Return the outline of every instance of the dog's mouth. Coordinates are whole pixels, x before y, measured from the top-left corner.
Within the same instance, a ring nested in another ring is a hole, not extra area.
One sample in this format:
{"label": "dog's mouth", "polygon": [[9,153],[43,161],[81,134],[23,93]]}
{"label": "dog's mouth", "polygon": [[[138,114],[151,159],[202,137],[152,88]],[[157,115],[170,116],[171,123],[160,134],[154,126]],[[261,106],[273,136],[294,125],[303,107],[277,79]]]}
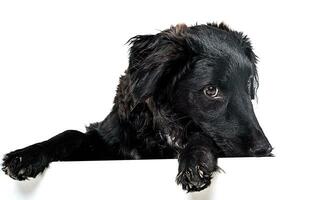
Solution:
{"label": "dog's mouth", "polygon": [[259,151],[254,152],[249,149],[246,149],[241,146],[241,144],[235,144],[234,142],[226,140],[227,139],[221,139],[217,138],[215,141],[213,137],[214,145],[215,143],[216,148],[213,149],[217,149],[217,155],[220,157],[274,157],[276,156],[272,153],[273,149],[274,148],[263,149]]}
{"label": "dog's mouth", "polygon": [[264,157],[274,157],[276,156],[272,153],[269,153],[269,154]]}
{"label": "dog's mouth", "polygon": [[275,155],[271,152],[273,149],[272,147],[272,149],[268,151],[271,151],[267,153],[263,153],[258,155],[254,155],[254,157],[275,157]]}
{"label": "dog's mouth", "polygon": [[265,154],[252,154],[246,157],[274,157],[276,156],[272,153],[267,153]]}

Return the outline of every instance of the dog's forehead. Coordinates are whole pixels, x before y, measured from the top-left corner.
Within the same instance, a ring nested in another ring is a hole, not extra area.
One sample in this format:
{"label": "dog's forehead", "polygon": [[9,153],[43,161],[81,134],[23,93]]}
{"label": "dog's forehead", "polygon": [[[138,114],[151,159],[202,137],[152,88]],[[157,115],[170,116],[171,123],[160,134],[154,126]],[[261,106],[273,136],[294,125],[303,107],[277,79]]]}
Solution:
{"label": "dog's forehead", "polygon": [[240,82],[244,82],[251,76],[253,72],[252,63],[246,59],[240,57],[242,56],[224,54],[222,55],[204,54],[199,56],[199,57],[193,64],[192,71],[189,79],[195,80],[196,83],[202,86],[212,83],[217,84],[226,84],[234,79],[235,83]]}
{"label": "dog's forehead", "polygon": [[239,37],[236,32],[226,31],[221,30],[216,28],[205,26],[197,27],[191,31],[191,33],[195,46],[197,46],[196,53],[197,55],[194,62],[195,62],[193,71],[193,75],[198,78],[199,77],[211,80],[212,79],[217,79],[225,81],[231,77],[247,78],[249,76],[254,73],[254,65],[246,55],[241,42],[242,38]]}
{"label": "dog's forehead", "polygon": [[220,49],[229,48],[227,47],[235,48],[235,50],[242,50],[240,45],[243,40],[243,34],[238,32],[229,30],[225,30],[211,26],[205,25],[201,26],[195,26],[191,27],[188,31],[189,35],[195,43],[200,43],[199,45],[203,48],[214,48],[215,50]]}
{"label": "dog's forehead", "polygon": [[229,30],[225,30],[211,26],[204,25],[206,26],[195,26],[190,28],[188,33],[189,38],[191,38],[192,44],[194,46],[193,50],[198,54],[205,54],[203,53],[211,54],[215,54],[221,56],[227,55],[238,60],[246,59],[247,60],[245,52],[245,45],[248,41],[244,35],[240,32],[233,31]]}

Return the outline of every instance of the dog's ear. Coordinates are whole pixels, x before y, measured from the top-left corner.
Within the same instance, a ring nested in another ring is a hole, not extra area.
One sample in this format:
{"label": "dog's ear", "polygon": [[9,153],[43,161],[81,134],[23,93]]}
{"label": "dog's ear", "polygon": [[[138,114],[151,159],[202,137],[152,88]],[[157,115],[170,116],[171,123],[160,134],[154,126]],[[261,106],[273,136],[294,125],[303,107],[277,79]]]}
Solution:
{"label": "dog's ear", "polygon": [[259,85],[258,75],[257,72],[257,68],[256,64],[258,60],[258,58],[254,52],[253,49],[252,45],[248,37],[247,36],[243,36],[242,41],[242,45],[244,49],[244,52],[247,57],[251,62],[253,65],[253,79],[251,79],[250,88],[251,86],[251,94],[250,94],[252,99],[254,99],[256,97],[256,93]]}
{"label": "dog's ear", "polygon": [[142,35],[136,36],[130,40],[131,45],[130,52],[130,57],[128,73],[129,73],[131,82],[130,87],[131,92],[135,100],[139,102],[145,101],[149,97],[154,95],[158,90],[164,90],[163,87],[168,85],[169,81],[173,81],[185,71],[186,63],[190,54],[187,47],[186,38],[187,25],[181,24],[181,25],[177,25],[155,35]]}
{"label": "dog's ear", "polygon": [[254,52],[253,53],[253,48],[251,43],[248,37],[247,36],[243,36],[242,47],[243,45],[245,55],[246,55],[251,62],[256,65],[258,58]]}

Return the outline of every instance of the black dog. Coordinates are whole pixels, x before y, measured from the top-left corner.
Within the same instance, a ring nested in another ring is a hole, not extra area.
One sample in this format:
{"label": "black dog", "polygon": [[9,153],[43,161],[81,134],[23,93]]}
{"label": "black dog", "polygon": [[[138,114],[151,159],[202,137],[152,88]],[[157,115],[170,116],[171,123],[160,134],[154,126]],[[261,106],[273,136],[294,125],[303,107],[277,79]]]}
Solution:
{"label": "black dog", "polygon": [[141,35],[134,37],[129,41],[131,45],[130,51],[129,66],[119,84],[111,113],[102,122],[91,124],[85,134],[74,130],[68,130],[46,141],[9,153],[4,157],[3,168],[4,172],[14,179],[21,180],[36,176],[40,173],[53,161],[92,160],[179,158],[179,170],[176,180],[186,191],[200,191],[209,185],[213,174],[217,169],[217,157],[247,156],[267,156],[271,155],[272,148],[264,134],[255,116],[251,100],[254,99],[258,83],[256,68],[256,56],[253,51],[249,39],[241,33],[231,30],[224,24],[211,24],[188,27],[183,23],[154,35]]}

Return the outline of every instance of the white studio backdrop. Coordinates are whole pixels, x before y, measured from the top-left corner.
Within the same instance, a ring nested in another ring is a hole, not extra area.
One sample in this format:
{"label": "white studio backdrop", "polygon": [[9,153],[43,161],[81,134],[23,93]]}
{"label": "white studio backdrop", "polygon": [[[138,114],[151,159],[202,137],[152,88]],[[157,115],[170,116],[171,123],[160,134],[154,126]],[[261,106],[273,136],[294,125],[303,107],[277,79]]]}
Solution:
{"label": "white studio backdrop", "polygon": [[[310,116],[310,57],[311,34],[310,21],[311,17],[309,1],[167,1],[163,0],[151,1],[73,1],[66,0],[44,1],[1,1],[0,7],[0,155],[49,138],[67,129],[76,129],[82,131],[89,123],[103,120],[110,111],[119,77],[128,66],[128,46],[125,44],[129,38],[138,34],[152,34],[181,22],[188,25],[210,22],[226,22],[232,29],[242,31],[250,37],[259,60],[258,66],[260,81],[258,93],[258,103],[254,102],[255,110],[260,123],[271,143],[275,148],[276,159],[280,170],[285,177],[277,176],[278,180],[274,180],[275,187],[284,188],[284,192],[295,194],[303,199],[311,199],[307,188],[310,178]],[[6,187],[4,174],[0,172],[2,193]],[[235,184],[240,184],[238,179]]]}

